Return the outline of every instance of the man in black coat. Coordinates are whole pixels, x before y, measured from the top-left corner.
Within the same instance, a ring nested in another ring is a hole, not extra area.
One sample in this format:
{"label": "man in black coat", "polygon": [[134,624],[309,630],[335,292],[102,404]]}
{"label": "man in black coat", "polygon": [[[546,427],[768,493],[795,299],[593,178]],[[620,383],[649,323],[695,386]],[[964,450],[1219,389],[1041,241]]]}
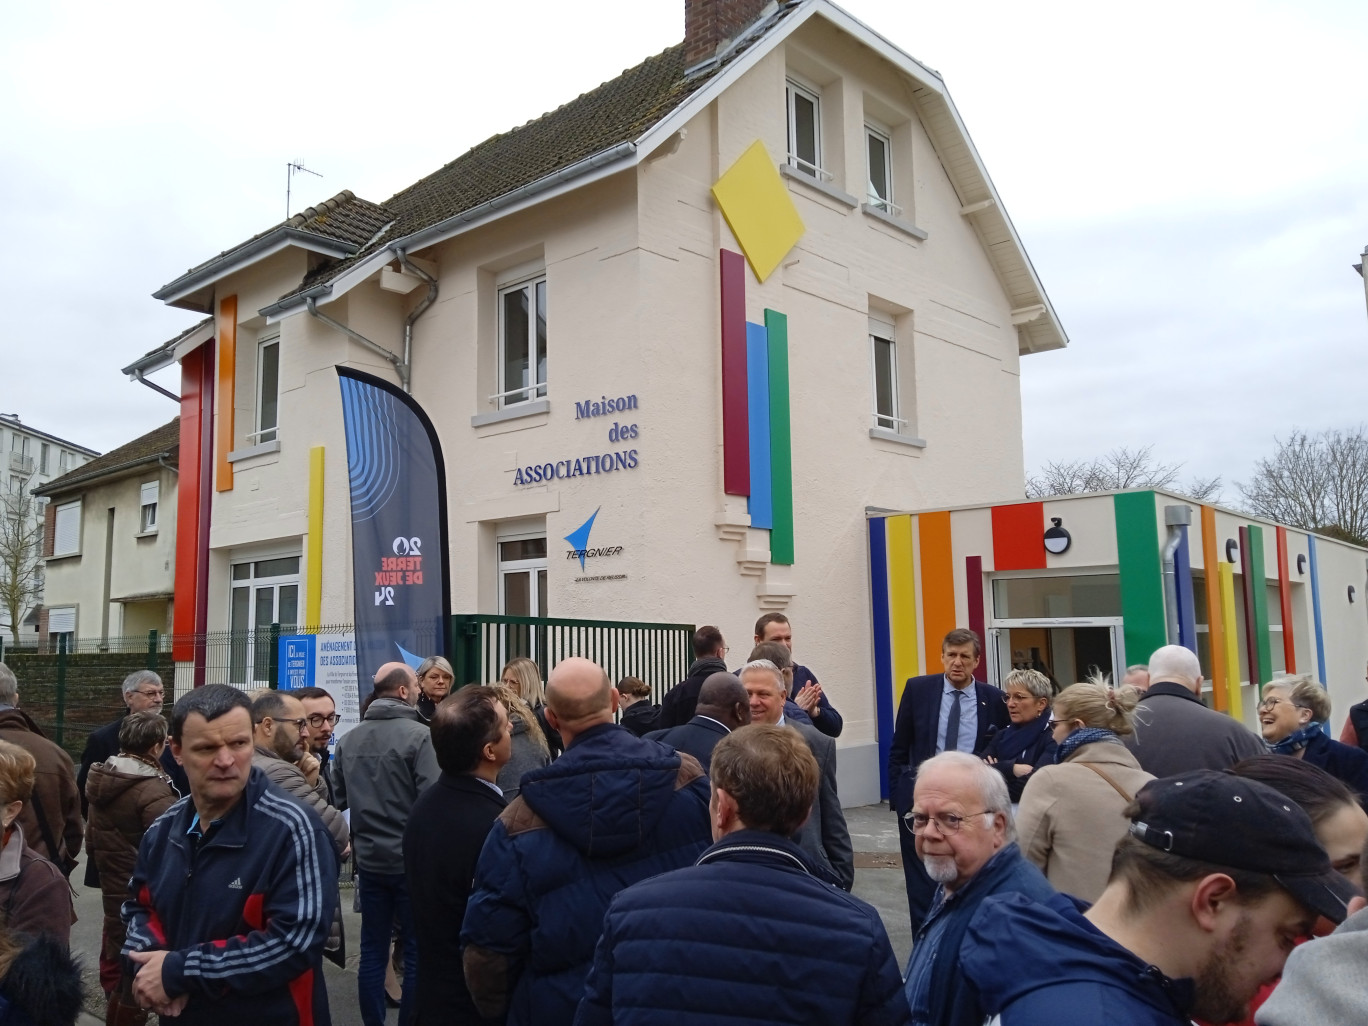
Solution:
{"label": "man in black coat", "polygon": [[646,739],[662,742],[677,750],[695,756],[706,774],[709,770],[712,750],[721,739],[737,728],[749,724],[751,719],[748,696],[744,687],[735,675],[725,671],[710,675],[704,682],[699,692],[695,715],[688,723],[679,726],[653,731],[645,735]]}
{"label": "man in black coat", "polygon": [[916,853],[914,835],[901,818],[911,809],[917,769],[924,761],[941,752],[956,750],[972,754],[982,748],[993,728],[1004,729],[1010,722],[1003,692],[993,686],[973,680],[982,652],[980,638],[972,630],[957,628],[947,634],[940,649],[944,673],[910,678],[905,684],[899,707],[889,756],[888,773],[891,803],[899,819],[898,830],[912,926],[914,934],[930,907],[936,888]]}
{"label": "man in black coat", "polygon": [[728,648],[719,629],[714,626],[706,625],[697,629],[693,637],[692,645],[695,658],[688,671],[686,678],[670,690],[663,698],[658,722],[661,729],[687,724],[694,716],[700,690],[705,680],[712,674],[727,671],[725,659]]}
{"label": "man in black coat", "polygon": [[460,932],[472,886],[476,863],[488,832],[507,803],[494,780],[511,755],[511,725],[506,708],[488,688],[465,687],[438,705],[431,721],[432,743],[442,772],[437,782],[419,796],[411,811],[403,836],[403,854],[409,892],[424,898],[413,903],[413,919],[418,945],[416,1025],[485,1023],[471,1001],[461,968]]}

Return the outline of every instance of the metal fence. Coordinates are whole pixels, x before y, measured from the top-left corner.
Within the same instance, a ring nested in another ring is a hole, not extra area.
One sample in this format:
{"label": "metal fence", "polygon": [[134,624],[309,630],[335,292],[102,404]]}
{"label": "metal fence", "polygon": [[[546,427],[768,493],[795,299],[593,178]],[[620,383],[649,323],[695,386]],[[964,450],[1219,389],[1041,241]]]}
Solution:
{"label": "metal fence", "polygon": [[636,676],[651,686],[652,700],[658,703],[668,689],[683,679],[693,658],[692,645],[694,625],[467,614],[451,616],[450,652],[457,685],[498,681],[502,666],[515,657],[529,657],[538,664],[543,680],[558,661],[569,656],[582,656],[600,664],[615,684],[624,676]]}

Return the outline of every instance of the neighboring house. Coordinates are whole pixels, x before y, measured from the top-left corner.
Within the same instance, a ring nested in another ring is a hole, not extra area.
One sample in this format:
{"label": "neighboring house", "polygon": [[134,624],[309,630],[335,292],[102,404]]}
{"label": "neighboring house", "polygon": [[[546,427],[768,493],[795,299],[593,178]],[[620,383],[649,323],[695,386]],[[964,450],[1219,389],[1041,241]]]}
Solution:
{"label": "neighboring house", "polygon": [[[7,517],[17,512],[22,513],[30,527],[7,530],[5,542],[0,542],[0,548],[8,547],[8,539],[37,534],[42,521],[44,500],[32,498],[35,490],[57,477],[77,468],[99,455],[96,451],[25,425],[16,414],[0,414],[0,506]],[[34,644],[38,636],[38,610],[42,600],[42,583],[40,570],[37,595],[20,612],[21,644]],[[12,642],[10,613],[5,603],[0,603],[0,630],[7,645]],[[0,559],[0,588],[7,571]]]}
{"label": "neighboring house", "polygon": [[56,644],[63,635],[72,640],[138,637],[144,645],[149,631],[169,632],[173,607],[179,417],[170,422],[44,485],[36,493],[47,501],[43,541],[46,570],[46,597],[39,621],[41,644]]}
{"label": "neighboring house", "polygon": [[[410,389],[434,422],[447,470],[452,609],[461,611],[718,624],[743,655],[759,612],[784,608],[794,621],[798,651],[846,717],[840,768],[845,801],[877,798],[876,706],[871,680],[865,510],[1006,501],[1024,490],[1019,358],[1066,345],[1065,335],[939,75],[828,1],[684,0],[685,40],[536,120],[487,141],[381,204],[343,192],[185,272],[154,295],[208,318],[124,369],[133,378],[180,363],[182,470],[193,483],[178,498],[176,635],[302,622],[313,608],[324,624],[353,622],[351,517],[337,365],[359,368]],[[748,337],[787,360],[767,393],[747,366]],[[189,647],[176,652],[179,687],[209,679]],[[321,524],[321,572],[307,572],[310,523]],[[768,481],[793,504],[772,509],[758,490]],[[271,655],[259,652],[236,665],[264,667]],[[764,440],[787,423],[792,444]]]}

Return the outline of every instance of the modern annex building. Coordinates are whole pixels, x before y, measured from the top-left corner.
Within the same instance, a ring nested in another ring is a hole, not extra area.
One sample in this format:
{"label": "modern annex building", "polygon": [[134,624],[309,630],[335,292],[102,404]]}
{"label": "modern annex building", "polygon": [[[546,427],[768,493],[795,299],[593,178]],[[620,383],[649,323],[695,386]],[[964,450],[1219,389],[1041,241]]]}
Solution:
{"label": "modern annex building", "polygon": [[1363,699],[1368,637],[1368,549],[1161,492],[1138,490],[907,513],[872,512],[868,520],[875,673],[882,750],[891,742],[893,716],[905,679],[920,672],[937,672],[940,640],[952,626],[970,625],[986,640],[978,677],[997,684],[1015,666],[1040,669],[1065,686],[1100,670],[1119,680],[1128,664],[1147,662],[1151,651],[1171,642],[1198,652],[1210,704],[1257,730],[1258,685],[1284,673],[1310,673],[1330,688],[1336,733],[1350,705]]}
{"label": "modern annex building", "polygon": [[[337,366],[367,371],[410,390],[437,428],[447,473],[453,611],[719,624],[739,660],[760,612],[782,609],[793,619],[796,657],[813,668],[846,720],[840,765],[846,802],[877,798],[878,756],[865,509],[930,509],[1023,494],[1019,359],[1068,341],[939,75],[828,1],[685,0],[685,40],[533,122],[492,138],[381,204],[344,192],[190,269],[155,295],[206,319],[125,369],[132,378],[177,361],[182,369],[175,622],[177,634],[264,624],[353,622],[348,483]],[[182,652],[177,686],[193,682],[192,652]]]}

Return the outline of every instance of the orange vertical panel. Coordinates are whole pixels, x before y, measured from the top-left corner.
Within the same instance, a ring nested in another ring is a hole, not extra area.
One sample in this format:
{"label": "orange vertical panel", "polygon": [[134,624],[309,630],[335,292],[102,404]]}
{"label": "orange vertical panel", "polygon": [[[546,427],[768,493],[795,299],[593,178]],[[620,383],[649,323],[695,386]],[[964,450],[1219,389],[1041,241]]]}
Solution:
{"label": "orange vertical panel", "polygon": [[233,469],[228,457],[233,447],[234,430],[237,299],[235,294],[220,301],[217,321],[218,337],[218,373],[216,395],[217,407],[216,462],[216,490],[221,492],[233,489]]}
{"label": "orange vertical panel", "polygon": [[951,547],[951,512],[921,513],[918,518],[924,643],[927,664],[934,665],[945,635],[956,627],[954,592],[954,574]]}
{"label": "orange vertical panel", "polygon": [[1287,533],[1284,527],[1278,526],[1276,530],[1276,543],[1280,605],[1283,634],[1283,642],[1285,657],[1285,673],[1296,674],[1296,670],[1294,625],[1292,619],[1291,595],[1287,545]]}
{"label": "orange vertical panel", "polygon": [[1234,626],[1223,623],[1219,571],[1221,555],[1218,548],[1215,517],[1215,511],[1212,507],[1201,506],[1201,532],[1204,563],[1204,587],[1207,609],[1210,671],[1215,709],[1224,712],[1228,710],[1226,687],[1226,656],[1225,633],[1227,627],[1234,630]]}

